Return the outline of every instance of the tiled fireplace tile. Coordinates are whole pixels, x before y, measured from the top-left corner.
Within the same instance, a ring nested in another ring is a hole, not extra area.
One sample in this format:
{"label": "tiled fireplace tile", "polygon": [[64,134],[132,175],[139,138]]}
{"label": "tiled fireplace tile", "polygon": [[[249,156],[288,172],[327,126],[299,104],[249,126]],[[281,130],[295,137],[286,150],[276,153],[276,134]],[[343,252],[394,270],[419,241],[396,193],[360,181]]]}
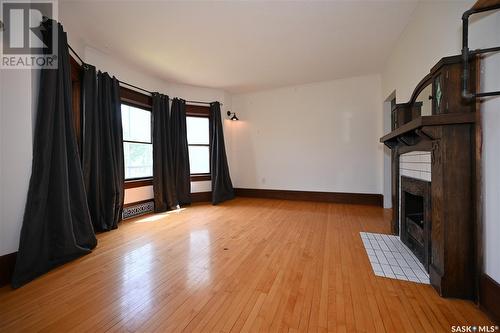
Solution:
{"label": "tiled fireplace tile", "polygon": [[402,242],[399,237],[392,235],[378,234],[372,233],[360,232],[361,239],[364,245],[368,257],[375,275],[378,276],[420,283],[429,284],[429,276],[424,267],[410,250]]}

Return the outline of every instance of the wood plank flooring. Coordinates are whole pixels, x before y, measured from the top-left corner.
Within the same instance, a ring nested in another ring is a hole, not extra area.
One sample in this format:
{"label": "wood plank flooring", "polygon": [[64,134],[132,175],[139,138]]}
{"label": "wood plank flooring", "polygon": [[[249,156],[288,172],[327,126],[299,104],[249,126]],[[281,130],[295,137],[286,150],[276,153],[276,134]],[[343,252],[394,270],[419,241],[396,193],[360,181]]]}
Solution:
{"label": "wood plank flooring", "polygon": [[179,212],[148,216],[124,222],[114,231],[98,235],[99,244],[93,253],[57,269],[16,291],[6,287],[0,289],[0,332],[151,332],[187,331],[192,332],[269,332],[274,331],[307,332],[450,332],[452,325],[474,325],[491,324],[487,317],[469,301],[442,299],[430,286],[378,277],[373,274],[359,235],[360,231],[389,233],[389,212],[377,207],[290,201],[239,198],[216,207],[206,204],[190,206]]}

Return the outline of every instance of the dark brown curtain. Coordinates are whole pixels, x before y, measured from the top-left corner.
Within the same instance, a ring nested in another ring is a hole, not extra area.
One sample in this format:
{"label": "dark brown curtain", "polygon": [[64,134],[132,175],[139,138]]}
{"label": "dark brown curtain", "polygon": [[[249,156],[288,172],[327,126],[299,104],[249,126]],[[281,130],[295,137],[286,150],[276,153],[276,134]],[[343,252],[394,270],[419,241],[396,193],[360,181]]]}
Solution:
{"label": "dark brown curtain", "polygon": [[225,147],[221,116],[220,103],[218,102],[210,103],[210,113],[212,117],[212,145],[210,161],[211,165],[212,193],[212,202],[214,205],[234,198],[235,196],[234,191],[229,172]]}
{"label": "dark brown curtain", "polygon": [[153,182],[155,209],[156,212],[163,212],[175,208],[178,204],[174,181],[172,149],[171,145],[170,130],[169,97],[165,95],[157,93],[152,94],[153,137]]}
{"label": "dark brown curtain", "polygon": [[67,37],[61,25],[54,21],[48,20],[43,23],[43,37],[46,45],[52,45],[52,31],[56,28],[58,39],[58,69],[41,69],[39,93],[33,147],[32,172],[28,192],[16,264],[12,280],[12,287],[17,288],[55,267],[83,255],[90,253],[97,243],[92,225],[88,207],[79,155],[73,123],[70,63],[68,50]]}
{"label": "dark brown curtain", "polygon": [[121,218],[124,196],[124,165],[122,132],[121,105],[118,80],[106,73],[96,72],[95,66],[85,64],[83,68],[82,87],[82,101],[83,129],[82,160],[86,192],[93,225],[96,231],[108,231],[116,228]]}
{"label": "dark brown curtain", "polygon": [[172,151],[172,159],[174,182],[174,186],[179,204],[191,204],[191,199],[190,168],[189,161],[187,136],[186,125],[186,108],[185,101],[177,98],[174,98],[172,102],[170,124],[170,135]]}

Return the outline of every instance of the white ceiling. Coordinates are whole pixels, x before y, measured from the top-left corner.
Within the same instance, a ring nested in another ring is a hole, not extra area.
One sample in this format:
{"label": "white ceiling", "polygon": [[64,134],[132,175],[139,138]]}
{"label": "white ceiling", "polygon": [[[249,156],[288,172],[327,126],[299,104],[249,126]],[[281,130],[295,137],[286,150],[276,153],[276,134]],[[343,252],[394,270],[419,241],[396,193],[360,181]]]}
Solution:
{"label": "white ceiling", "polygon": [[67,1],[60,1],[59,17],[72,39],[77,38],[86,44],[119,58],[139,69],[164,80],[214,88],[221,88],[233,93],[342,78],[380,72],[392,47],[408,22],[416,5],[416,1],[297,1],[293,2],[277,1],[272,2],[260,1],[179,2],[163,1]]}

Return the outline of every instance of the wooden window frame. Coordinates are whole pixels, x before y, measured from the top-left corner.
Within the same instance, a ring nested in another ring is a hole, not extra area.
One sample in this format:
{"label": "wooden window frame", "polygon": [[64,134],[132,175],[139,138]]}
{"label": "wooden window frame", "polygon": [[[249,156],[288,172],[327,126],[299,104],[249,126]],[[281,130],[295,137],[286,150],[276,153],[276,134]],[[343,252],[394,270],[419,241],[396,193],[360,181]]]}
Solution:
{"label": "wooden window frame", "polygon": [[[70,55],[70,65],[72,89],[72,101],[73,121],[73,125],[80,153],[82,152],[82,147],[83,141],[82,136],[83,130],[82,111],[81,107],[82,103],[81,99],[82,79],[82,65],[78,63],[74,57]],[[124,87],[120,87],[120,95],[121,103],[140,108],[152,112],[152,97]],[[134,179],[124,180],[124,188],[126,189],[153,185],[153,177],[146,177],[141,179]]]}
{"label": "wooden window frame", "polygon": [[[72,88],[72,104],[74,128],[80,153],[82,150],[82,126],[81,95],[82,73],[82,66],[70,55],[70,61]],[[152,112],[152,96],[141,93],[124,87],[120,87],[120,102],[124,104]],[[193,117],[201,117],[209,119],[209,154],[211,154],[212,148],[212,118],[209,107],[206,106],[192,105],[187,104],[186,107],[186,116]],[[124,179],[124,188],[126,189],[149,186],[153,185],[153,177],[143,177],[145,178]],[[203,174],[191,174],[189,179],[193,182],[202,181],[211,181],[211,172]],[[153,144],[153,139],[150,143]]]}
{"label": "wooden window frame", "polygon": [[[120,87],[120,96],[121,104],[123,104],[141,109],[147,111],[152,112],[152,97],[148,95],[123,87]],[[124,188],[127,189],[148,186],[153,186],[153,177],[141,177],[137,178],[124,179]],[[151,126],[151,143],[147,142],[139,142],[127,140],[123,140],[123,142],[127,142],[149,144],[153,145],[153,141],[152,134],[153,126]]]}
{"label": "wooden window frame", "polygon": [[[211,171],[210,158],[212,150],[212,117],[210,113],[210,109],[208,106],[190,105],[186,105],[186,116],[191,117],[208,118],[209,122],[209,145],[208,143],[209,151],[209,173],[194,174],[190,174],[190,179],[192,182],[203,181],[211,181]],[[205,144],[191,144],[190,145],[188,141],[188,146],[208,146]]]}

